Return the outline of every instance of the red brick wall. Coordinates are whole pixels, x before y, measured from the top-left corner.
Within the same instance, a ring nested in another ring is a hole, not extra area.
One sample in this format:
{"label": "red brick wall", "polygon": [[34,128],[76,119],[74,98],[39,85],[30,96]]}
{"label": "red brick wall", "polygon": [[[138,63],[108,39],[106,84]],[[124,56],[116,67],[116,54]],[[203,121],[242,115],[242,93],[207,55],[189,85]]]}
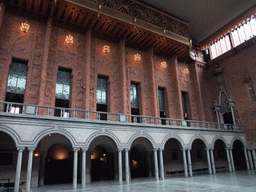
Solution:
{"label": "red brick wall", "polygon": [[[25,103],[39,104],[39,91],[41,87],[43,92],[40,97],[42,101],[42,105],[50,106],[54,106],[55,102],[55,89],[58,67],[67,68],[72,70],[72,81],[71,108],[85,109],[87,105],[89,110],[96,110],[96,88],[98,75],[108,76],[109,80],[109,111],[115,113],[130,113],[130,82],[136,82],[140,84],[140,98],[141,114],[145,116],[159,116],[158,92],[158,87],[166,88],[167,117],[172,118],[183,118],[182,114],[181,91],[187,91],[189,95],[191,114],[192,119],[201,120],[200,103],[197,98],[201,95],[197,82],[197,71],[195,71],[195,64],[178,61],[176,56],[166,57],[160,55],[154,54],[152,50],[142,50],[127,45],[122,49],[123,44],[116,41],[107,40],[103,37],[94,36],[92,31],[92,36],[88,33],[80,32],[70,29],[62,27],[56,22],[52,24],[50,36],[47,36],[49,40],[49,47],[45,46],[47,26],[47,21],[40,21],[36,19],[28,18],[11,13],[7,10],[5,13],[0,33],[1,34],[0,45],[0,65],[1,69],[0,84],[1,88],[0,99],[4,101],[7,78],[9,67],[12,58],[16,58],[28,60],[28,69],[27,85],[25,99]],[[20,31],[20,24],[26,20],[30,25],[30,29],[28,33],[24,33]],[[43,90],[43,78],[43,57],[46,58],[46,74],[45,89]],[[74,44],[67,44],[65,41],[66,36],[70,34],[74,37]],[[109,45],[111,50],[110,53],[103,53],[101,48],[105,45]],[[139,53],[141,56],[141,61],[134,61],[134,53]],[[168,66],[164,69],[160,65],[162,61],[166,61]],[[184,68],[189,68],[189,75],[182,72]],[[89,53],[87,51],[89,46],[88,42],[91,42],[91,49]],[[212,115],[208,115],[207,119],[213,119]],[[85,82],[87,77],[90,82]],[[208,88],[203,86],[202,90]]]}
{"label": "red brick wall", "polygon": [[[236,119],[240,121],[236,123],[244,125],[247,133],[247,138],[249,145],[253,145],[256,140],[256,101],[252,102],[249,92],[248,84],[245,81],[247,77],[251,77],[252,83],[256,89],[256,59],[255,55],[256,51],[256,47],[255,43],[249,46],[247,42],[239,47],[238,51],[232,53],[228,53],[229,56],[224,57],[219,63],[219,67],[223,68],[223,73],[224,81],[222,85],[227,93],[235,102],[235,106],[234,108]],[[212,74],[212,70],[216,66],[212,65],[209,69],[206,69],[204,73],[201,71],[201,79],[205,79],[201,81],[202,89],[202,93],[204,101],[205,113],[208,120],[212,119],[212,114],[209,109],[210,106],[213,106],[214,100],[218,100],[219,86],[221,86],[217,84],[215,79]],[[255,36],[250,43],[255,42]]]}

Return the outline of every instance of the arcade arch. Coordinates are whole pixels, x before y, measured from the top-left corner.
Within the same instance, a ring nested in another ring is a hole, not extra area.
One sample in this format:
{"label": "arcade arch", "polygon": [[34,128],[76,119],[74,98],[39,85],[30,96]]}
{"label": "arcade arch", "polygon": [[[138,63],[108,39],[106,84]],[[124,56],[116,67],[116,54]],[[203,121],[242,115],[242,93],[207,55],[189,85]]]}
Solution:
{"label": "arcade arch", "polygon": [[105,136],[99,136],[94,139],[90,144],[88,151],[87,156],[88,167],[91,174],[90,175],[90,179],[92,182],[95,181],[114,180],[117,179],[117,171],[118,173],[117,164],[117,146],[115,142],[109,137]]}
{"label": "arcade arch", "polygon": [[130,168],[131,178],[146,177],[150,177],[155,174],[154,170],[152,169],[153,165],[153,157],[152,150],[153,152],[153,147],[151,143],[148,139],[142,137],[138,137],[140,138],[135,139],[132,144],[131,146],[130,155]]}
{"label": "arcade arch", "polygon": [[183,172],[184,172],[184,167],[183,158],[182,147],[181,142],[174,138],[169,138],[166,143],[163,151],[164,165],[164,172],[168,174],[169,175],[177,174]]}
{"label": "arcade arch", "polygon": [[219,139],[217,139],[214,143],[213,153],[214,157],[215,166],[216,172],[220,171],[224,171],[228,169],[229,168],[227,156],[227,149],[226,149],[227,147],[223,140]]}
{"label": "arcade arch", "polygon": [[244,145],[240,140],[236,139],[237,140],[234,140],[233,144],[233,148],[232,152],[234,161],[235,170],[243,170],[247,168],[245,156],[245,151],[247,150],[244,150],[245,146]]}

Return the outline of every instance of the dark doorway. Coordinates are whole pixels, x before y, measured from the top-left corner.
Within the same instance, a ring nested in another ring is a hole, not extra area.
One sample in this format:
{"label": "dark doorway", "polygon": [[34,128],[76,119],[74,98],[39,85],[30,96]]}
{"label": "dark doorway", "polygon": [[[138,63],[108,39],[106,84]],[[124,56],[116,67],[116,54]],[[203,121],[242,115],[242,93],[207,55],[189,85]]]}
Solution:
{"label": "dark doorway", "polygon": [[149,155],[148,151],[141,151],[136,147],[132,147],[130,157],[131,176],[133,178],[144,177],[148,177],[149,175],[148,168],[149,170],[148,163],[148,159]]}
{"label": "dark doorway", "polygon": [[232,113],[230,112],[225,113],[223,115],[223,119],[225,124],[234,124],[232,116]]}
{"label": "dark doorway", "polygon": [[47,155],[45,161],[44,183],[45,185],[50,184],[52,184],[72,183],[73,179],[73,158],[71,157],[70,156],[68,151],[66,147],[62,145],[58,144],[55,144],[50,147],[47,153]]}
{"label": "dark doorway", "polygon": [[94,149],[91,161],[91,180],[94,181],[115,180],[114,179],[115,175],[114,160],[114,153],[109,152],[102,146],[98,146]]}
{"label": "dark doorway", "polygon": [[235,169],[238,170],[243,170],[247,169],[245,157],[244,151],[243,147],[244,148],[243,144],[240,142],[242,141],[236,140],[233,145],[233,148],[232,152],[234,161]]}

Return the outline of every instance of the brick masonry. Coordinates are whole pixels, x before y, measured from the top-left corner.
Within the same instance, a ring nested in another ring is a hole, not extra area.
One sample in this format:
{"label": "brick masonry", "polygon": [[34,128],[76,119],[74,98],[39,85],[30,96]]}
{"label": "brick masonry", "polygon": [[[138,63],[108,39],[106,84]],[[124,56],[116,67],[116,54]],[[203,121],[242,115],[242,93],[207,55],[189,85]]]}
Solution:
{"label": "brick masonry", "polygon": [[[139,82],[141,114],[147,116],[159,116],[159,108],[157,92],[159,87],[166,89],[167,117],[177,119],[183,118],[182,112],[181,91],[188,91],[190,113],[192,120],[211,121],[216,122],[216,117],[212,108],[214,101],[218,99],[218,86],[212,74],[212,68],[201,67],[198,63],[188,63],[177,60],[177,56],[164,56],[155,54],[152,50],[143,50],[125,44],[125,40],[109,40],[95,35],[90,30],[81,32],[74,29],[63,27],[54,21],[37,19],[14,13],[10,10],[6,9],[0,22],[1,27],[0,36],[0,100],[5,100],[5,92],[9,68],[12,58],[16,58],[28,61],[28,72],[25,99],[24,103],[54,106],[55,102],[55,89],[58,67],[72,69],[72,81],[71,108],[96,110],[96,88],[98,75],[108,76],[109,84],[109,111],[115,113],[123,113],[130,114],[130,82]],[[256,111],[256,102],[251,102],[247,84],[243,82],[246,74],[250,75],[255,86],[256,80],[255,55],[256,45],[233,55],[219,64],[224,70],[223,76],[225,80],[224,87],[227,92],[235,102],[235,109],[239,118],[239,123],[244,124],[246,128],[248,140],[255,143],[256,125],[255,115]],[[21,32],[20,27],[21,23],[26,21],[31,25],[28,33]],[[73,34],[74,44],[66,44],[65,39],[68,34]],[[110,45],[111,53],[103,53],[101,48],[105,45]],[[142,59],[138,62],[134,60],[134,53],[139,53]],[[168,66],[164,69],[160,65],[162,61],[166,61]]]}

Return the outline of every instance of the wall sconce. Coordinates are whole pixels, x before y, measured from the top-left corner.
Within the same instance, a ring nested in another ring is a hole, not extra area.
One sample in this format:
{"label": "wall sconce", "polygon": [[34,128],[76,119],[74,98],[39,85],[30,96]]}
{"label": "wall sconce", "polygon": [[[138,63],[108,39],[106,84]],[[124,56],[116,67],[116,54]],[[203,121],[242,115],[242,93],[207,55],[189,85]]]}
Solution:
{"label": "wall sconce", "polygon": [[188,68],[184,68],[183,71],[184,74],[189,74],[189,69]]}
{"label": "wall sconce", "polygon": [[30,25],[26,22],[27,23],[22,23],[20,28],[22,32],[27,33],[30,27]]}
{"label": "wall sconce", "polygon": [[167,63],[164,61],[162,62],[161,63],[161,67],[165,69],[167,67]]}
{"label": "wall sconce", "polygon": [[140,61],[141,59],[141,55],[137,53],[137,54],[134,55],[135,62],[136,61]]}
{"label": "wall sconce", "polygon": [[69,44],[73,43],[73,36],[71,36],[71,34],[67,36],[66,37],[65,41]]}
{"label": "wall sconce", "polygon": [[39,152],[35,152],[34,155],[34,157],[39,157]]}
{"label": "wall sconce", "polygon": [[105,53],[109,53],[110,51],[110,46],[106,45],[104,45],[102,49],[103,52]]}

